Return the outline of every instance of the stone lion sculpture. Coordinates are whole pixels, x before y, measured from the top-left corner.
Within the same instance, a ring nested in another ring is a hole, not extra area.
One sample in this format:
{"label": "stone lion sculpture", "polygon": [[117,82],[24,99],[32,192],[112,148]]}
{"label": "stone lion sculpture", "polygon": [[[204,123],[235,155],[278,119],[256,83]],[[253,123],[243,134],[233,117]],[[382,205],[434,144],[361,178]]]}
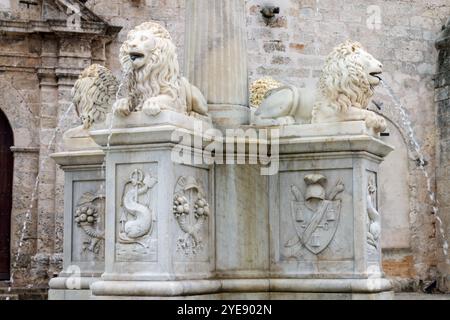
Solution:
{"label": "stone lion sculpture", "polygon": [[112,106],[114,102],[118,88],[118,82],[110,70],[105,67],[98,64],[93,64],[85,69],[80,75],[71,91],[72,97],[72,103],[75,108],[76,112],[82,123],[80,126],[67,130],[63,135],[63,139],[66,149],[82,149],[99,148],[89,135],[88,131],[94,123],[98,123],[103,122],[106,118],[106,114],[111,112]]}
{"label": "stone lion sculpture", "polygon": [[250,86],[250,105],[255,108],[258,108],[261,104],[265,97],[267,92],[271,90],[276,89],[283,86],[283,84],[270,77],[264,77],[254,81]]}
{"label": "stone lion sculpture", "polygon": [[89,129],[94,122],[100,122],[104,120],[107,113],[111,112],[111,107],[114,102],[115,96],[118,89],[118,82],[110,70],[105,67],[98,64],[93,64],[83,71],[76,82],[72,90],[72,103],[74,104],[76,111],[82,122],[83,129]]}
{"label": "stone lion sculpture", "polygon": [[302,89],[288,85],[268,91],[260,107],[255,111],[253,123],[261,126],[313,123],[324,123],[362,120],[366,122],[367,127],[373,129],[374,132],[383,132],[386,128],[386,122],[384,118],[367,109],[375,87],[381,82],[382,64],[363,49],[359,43],[348,41],[334,48],[327,58],[320,77],[317,91]]}
{"label": "stone lion sculpture", "polygon": [[183,113],[206,115],[208,110],[206,101],[199,89],[192,85],[184,78],[180,76],[179,65],[176,53],[176,49],[167,30],[157,23],[151,22],[145,22],[129,32],[126,40],[120,48],[120,59],[125,77],[128,83],[128,95],[121,99],[117,100],[113,108],[118,115],[127,116],[132,112],[141,110],[149,116],[155,116],[163,110],[171,110]]}

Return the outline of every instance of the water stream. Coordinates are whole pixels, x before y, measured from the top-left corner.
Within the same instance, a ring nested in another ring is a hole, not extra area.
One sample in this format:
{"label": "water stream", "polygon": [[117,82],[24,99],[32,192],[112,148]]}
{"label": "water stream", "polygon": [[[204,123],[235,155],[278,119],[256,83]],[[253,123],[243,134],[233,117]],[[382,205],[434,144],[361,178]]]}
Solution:
{"label": "water stream", "polygon": [[440,236],[442,239],[442,248],[447,265],[450,263],[450,259],[448,256],[448,242],[446,238],[444,227],[443,223],[439,215],[438,201],[432,187],[432,181],[425,167],[426,163],[421,147],[416,137],[408,114],[406,109],[397,97],[390,86],[382,80],[381,83],[394,103],[395,108],[399,113],[403,127],[406,131],[410,142],[414,150],[418,157],[418,164],[419,168],[426,180],[428,197],[430,201],[433,214],[438,222],[438,229]]}
{"label": "water stream", "polygon": [[[24,240],[29,222],[37,199],[39,188],[39,184],[41,180],[41,169],[44,162],[48,160],[52,148],[55,142],[57,135],[60,131],[69,115],[74,109],[74,105],[72,103],[64,114],[63,114],[54,130],[43,157],[39,161],[39,169],[35,181],[31,196],[30,204],[26,212],[21,231],[17,253],[15,254],[8,286],[8,293],[11,293],[14,282],[14,277],[20,255],[24,244]],[[129,77],[132,70],[131,67],[124,70],[121,80],[120,81],[116,95],[116,100],[120,99],[123,88],[128,82]],[[112,131],[114,123],[114,115],[115,111],[113,105],[111,113],[112,113],[109,125],[109,132],[107,144],[107,150],[110,150],[110,142],[112,135]],[[105,179],[105,162],[103,162],[101,172],[102,178]],[[104,182],[100,188],[102,192],[105,187]],[[6,297],[6,301],[10,299],[10,297]]]}
{"label": "water stream", "polygon": [[[116,93],[115,100],[118,101],[122,96],[121,94],[124,87],[128,87],[128,85],[132,69],[131,64],[122,71],[122,73],[118,88]],[[108,128],[108,136],[107,141],[106,150],[110,150],[110,146],[111,140],[113,133],[114,120],[116,116],[116,107],[115,103],[113,103],[110,116],[110,120]],[[99,194],[106,194],[105,186],[106,180],[106,159],[102,162],[101,171],[101,178],[105,181],[101,184]]]}
{"label": "water stream", "polygon": [[[48,144],[47,148],[44,153],[42,158],[40,158],[39,163],[38,172],[35,181],[31,196],[30,204],[25,214],[25,217],[23,221],[21,232],[19,240],[19,244],[16,255],[14,257],[12,268],[10,276],[10,280],[8,286],[8,293],[11,293],[12,288],[14,284],[14,277],[20,255],[24,244],[24,240],[28,225],[32,212],[34,208],[34,204],[37,199],[38,194],[39,184],[41,180],[41,169],[44,162],[48,160],[52,148],[55,142],[57,135],[60,131],[69,115],[74,109],[74,105],[72,103],[69,107],[59,120],[58,124],[56,126]],[[6,297],[6,301],[10,299],[10,297]]]}

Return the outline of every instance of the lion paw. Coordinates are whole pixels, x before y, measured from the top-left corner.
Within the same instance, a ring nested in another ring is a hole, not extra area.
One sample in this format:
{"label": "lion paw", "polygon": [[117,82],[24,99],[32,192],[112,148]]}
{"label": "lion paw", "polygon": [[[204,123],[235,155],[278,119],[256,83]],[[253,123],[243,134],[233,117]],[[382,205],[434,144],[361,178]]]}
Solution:
{"label": "lion paw", "polygon": [[383,132],[386,130],[387,126],[386,120],[382,117],[375,114],[370,114],[366,119],[366,125],[368,128],[372,128],[375,132]]}
{"label": "lion paw", "polygon": [[145,114],[149,116],[154,116],[158,115],[161,111],[161,107],[153,101],[148,100],[144,102],[143,107],[142,109]]}
{"label": "lion paw", "polygon": [[128,116],[131,113],[129,105],[129,101],[127,98],[123,98],[121,99],[116,101],[113,108],[114,112],[114,115],[118,115],[124,117]]}
{"label": "lion paw", "polygon": [[285,116],[287,117],[283,117],[277,118],[277,121],[279,125],[290,125],[295,123],[295,119],[291,116]]}

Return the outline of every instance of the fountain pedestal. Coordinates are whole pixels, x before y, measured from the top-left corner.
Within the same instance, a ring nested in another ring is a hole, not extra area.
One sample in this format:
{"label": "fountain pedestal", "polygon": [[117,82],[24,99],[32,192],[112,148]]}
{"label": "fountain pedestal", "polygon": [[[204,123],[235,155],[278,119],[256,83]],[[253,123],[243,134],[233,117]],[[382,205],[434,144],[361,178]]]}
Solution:
{"label": "fountain pedestal", "polygon": [[57,278],[53,278],[50,282],[49,299],[54,300],[71,300],[88,299],[90,295],[90,284],[99,280],[104,270],[105,193],[105,181],[102,166],[105,156],[103,151],[98,147],[85,150],[75,150],[53,154],[52,158],[58,163],[65,173],[64,198],[64,263],[63,270]]}
{"label": "fountain pedestal", "polygon": [[[364,121],[329,124],[297,125],[281,127],[276,157],[276,141],[272,140],[272,161],[278,161],[279,172],[271,176],[261,176],[259,166],[239,166],[244,175],[234,181],[214,172],[218,166],[201,163],[181,164],[174,160],[182,145],[189,146],[189,157],[201,154],[206,145],[204,130],[212,127],[208,122],[200,121],[203,131],[197,129],[198,123],[189,117],[165,110],[157,117],[149,117],[137,112],[124,119],[116,118],[112,130],[97,128],[89,133],[106,153],[106,180],[105,266],[101,278],[86,283],[84,289],[90,286],[92,299],[168,299],[172,298],[261,299],[387,299],[392,297],[391,287],[381,271],[380,220],[378,211],[377,180],[379,164],[392,149],[366,128]],[[97,158],[95,166],[85,163],[78,157],[61,154],[53,156],[66,170],[66,266],[82,263],[72,258],[84,251],[70,234],[78,227],[76,220],[78,207],[73,200],[90,190],[89,184],[74,183],[74,178],[101,181],[96,179],[101,159]],[[76,298],[77,291],[69,290],[68,272],[53,281],[51,298]],[[93,263],[97,273],[103,265]],[[234,194],[234,190],[244,189],[244,193]],[[217,193],[218,185],[227,192]]]}
{"label": "fountain pedestal", "polygon": [[279,164],[279,174],[269,177],[270,239],[270,276],[273,280],[273,291],[290,292],[282,297],[299,298],[342,298],[346,299],[369,298],[388,298],[392,296],[390,281],[383,278],[381,262],[380,217],[377,211],[379,198],[377,193],[379,164],[392,149],[366,128],[365,122],[356,122],[289,126],[282,129],[280,133]]}
{"label": "fountain pedestal", "polygon": [[[136,112],[125,118],[115,118],[112,129],[95,130],[91,131],[92,138],[106,150],[106,190],[107,202],[105,270],[100,281],[91,286],[93,298],[111,298],[145,296],[168,296],[202,292],[215,285],[215,281],[209,282],[205,279],[212,278],[215,262],[214,257],[213,168],[198,161],[185,165],[174,161],[173,157],[179,155],[194,157],[197,152],[201,157],[202,145],[202,131],[211,127],[210,123],[170,111],[162,111],[158,116],[150,117],[141,112]],[[180,150],[183,143],[190,149]],[[189,288],[180,287],[180,282]]]}

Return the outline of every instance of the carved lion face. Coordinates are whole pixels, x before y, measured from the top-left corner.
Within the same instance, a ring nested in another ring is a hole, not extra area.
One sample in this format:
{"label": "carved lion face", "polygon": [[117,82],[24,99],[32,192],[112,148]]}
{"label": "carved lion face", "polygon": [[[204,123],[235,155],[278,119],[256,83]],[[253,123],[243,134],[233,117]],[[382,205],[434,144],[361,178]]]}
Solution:
{"label": "carved lion face", "polygon": [[141,68],[149,63],[151,59],[151,53],[156,49],[157,45],[157,40],[154,35],[150,32],[146,30],[141,30],[130,33],[127,40],[125,44],[127,47],[128,55],[133,68],[133,69],[137,70]]}
{"label": "carved lion face", "polygon": [[365,73],[368,81],[371,86],[375,86],[379,84],[381,80],[380,76],[382,72],[382,63],[377,60],[370,54],[363,49],[359,48],[355,53],[358,61],[362,66]]}
{"label": "carved lion face", "polygon": [[356,42],[348,41],[334,48],[327,58],[326,62],[322,70],[321,77],[319,81],[322,96],[326,98],[330,104],[335,106],[338,110],[345,111],[351,106],[364,109],[367,108],[368,103],[374,92],[374,87],[379,84],[381,80],[380,76],[382,72],[382,64],[362,48],[360,44]]}
{"label": "carved lion face", "polygon": [[167,30],[159,24],[152,22],[146,22],[137,26],[128,33],[126,41],[122,44],[119,55],[123,73],[127,77],[129,95],[132,97],[131,110],[139,110],[147,99],[163,94],[172,97],[174,101],[181,97],[181,91],[179,83],[179,66],[176,53],[176,49]]}

